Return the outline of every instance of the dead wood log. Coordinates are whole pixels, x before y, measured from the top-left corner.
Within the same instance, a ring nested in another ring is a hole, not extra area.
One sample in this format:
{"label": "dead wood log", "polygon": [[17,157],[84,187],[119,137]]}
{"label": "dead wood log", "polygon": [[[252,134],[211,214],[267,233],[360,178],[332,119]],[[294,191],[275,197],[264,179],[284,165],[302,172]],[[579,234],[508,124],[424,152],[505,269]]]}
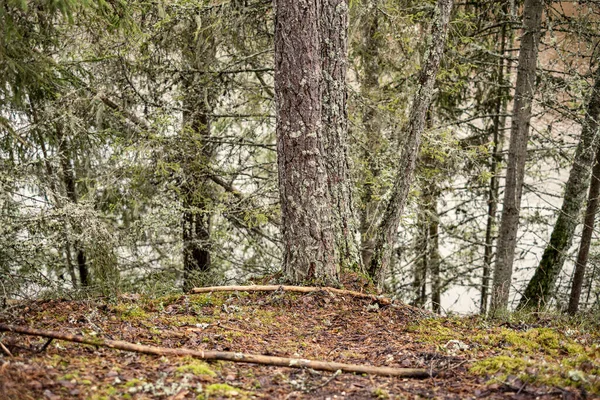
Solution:
{"label": "dead wood log", "polygon": [[379,296],[359,292],[328,287],[310,287],[296,286],[274,285],[253,285],[249,286],[219,286],[209,287],[193,288],[190,292],[194,294],[214,292],[221,292],[244,291],[248,292],[271,291],[281,291],[305,293],[309,293],[323,291],[340,295],[346,295],[358,298],[369,299],[377,302],[382,305],[388,305],[392,303],[391,299]]}
{"label": "dead wood log", "polygon": [[121,350],[126,351],[165,356],[186,356],[206,360],[218,360],[296,368],[308,368],[319,370],[335,372],[339,370],[344,372],[359,373],[388,376],[394,376],[406,378],[426,378],[435,376],[436,372],[424,369],[380,367],[365,365],[358,365],[291,358],[249,354],[234,352],[208,351],[168,348],[135,344],[130,342],[97,338],[88,338],[83,336],[51,331],[45,331],[23,326],[16,326],[0,323],[0,331],[10,332],[20,334],[43,337]]}

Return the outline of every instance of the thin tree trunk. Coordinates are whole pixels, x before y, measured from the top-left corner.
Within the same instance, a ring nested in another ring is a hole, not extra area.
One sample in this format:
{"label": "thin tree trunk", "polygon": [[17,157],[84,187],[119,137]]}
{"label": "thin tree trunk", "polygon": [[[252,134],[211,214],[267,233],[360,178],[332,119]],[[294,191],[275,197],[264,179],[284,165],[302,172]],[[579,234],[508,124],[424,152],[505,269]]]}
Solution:
{"label": "thin tree trunk", "polygon": [[437,206],[439,195],[439,190],[434,190],[430,197],[429,210],[430,215],[429,220],[429,258],[431,282],[431,293],[432,311],[439,314],[441,310],[441,294],[442,290],[441,285],[441,259],[439,251],[439,216]]}
{"label": "thin tree trunk", "polygon": [[379,214],[377,209],[380,202],[379,198],[382,193],[377,192],[375,184],[378,180],[381,172],[378,159],[381,155],[384,140],[382,136],[380,120],[377,110],[376,100],[380,90],[379,79],[382,70],[379,55],[379,50],[384,47],[383,36],[379,34],[379,13],[375,10],[371,10],[368,14],[370,19],[363,24],[363,42],[360,49],[360,59],[363,72],[360,84],[361,96],[368,101],[363,111],[362,121],[364,126],[366,140],[361,158],[366,167],[363,179],[363,188],[361,202],[360,224],[361,244],[361,257],[363,265],[366,269],[370,264],[375,244],[375,235],[376,225],[379,221]]}
{"label": "thin tree trunk", "polygon": [[[502,161],[502,149],[504,140],[502,131],[505,125],[505,117],[501,117],[506,111],[509,93],[504,89],[505,79],[505,60],[504,56],[506,48],[506,42],[512,43],[512,28],[507,39],[507,26],[510,21],[506,21],[502,26],[500,38],[500,53],[502,56],[499,60],[497,81],[498,87],[492,128],[493,142],[493,148],[491,156],[490,169],[491,176],[487,200],[488,208],[486,227],[481,294],[480,313],[484,316],[487,312],[488,308],[490,281],[492,266],[494,234],[494,229],[496,225],[498,204],[499,184],[498,174],[500,165]],[[508,4],[506,3],[505,12],[508,16]]]}
{"label": "thin tree trunk", "polygon": [[346,73],[347,69],[347,47],[348,7],[345,0],[321,0],[320,29],[320,52],[322,63],[321,89],[322,93],[322,124],[325,152],[325,160],[328,176],[329,191],[332,204],[336,245],[338,257],[336,261],[341,269],[354,270],[362,270],[357,239],[356,217],[353,205],[353,185],[350,178],[348,143]]}
{"label": "thin tree trunk", "polygon": [[569,314],[574,315],[578,310],[583,284],[595,223],[595,219],[598,208],[600,191],[600,147],[596,152],[596,163],[593,168],[592,173],[587,206],[584,219],[584,225],[579,249],[575,266],[575,271],[572,284],[568,309]]}
{"label": "thin tree trunk", "polygon": [[[416,242],[415,248],[418,255],[413,274],[413,294],[414,298],[412,305],[419,307],[423,307],[426,302],[426,294],[429,253],[429,228],[428,213],[426,209],[422,209],[418,216]],[[421,200],[423,203],[426,201],[425,196],[421,196]]]}
{"label": "thin tree trunk", "polygon": [[277,0],[276,5],[275,34],[275,87],[276,97],[278,170],[282,220],[282,232],[284,248],[284,274],[293,282],[318,281],[335,284],[340,280],[337,262],[335,228],[328,182],[327,162],[325,156],[325,141],[322,128],[322,93],[321,88],[322,70],[319,11],[319,0]]}
{"label": "thin tree trunk", "polygon": [[596,163],[593,168],[587,206],[584,219],[584,225],[577,257],[575,265],[575,270],[571,290],[568,309],[568,313],[572,315],[576,314],[579,308],[580,299],[585,275],[586,268],[590,250],[595,223],[595,219],[598,208],[600,189],[600,149],[598,149],[596,155]]}
{"label": "thin tree trunk", "polygon": [[406,139],[391,195],[382,220],[377,230],[376,237],[376,244],[369,268],[369,273],[382,289],[390,268],[392,255],[397,239],[397,232],[403,212],[414,173],[427,111],[433,98],[435,80],[444,50],[448,26],[453,0],[438,0],[431,32],[428,42],[428,53],[419,77],[419,87],[414,99],[406,131]]}
{"label": "thin tree trunk", "polygon": [[596,159],[596,155],[600,138],[600,67],[595,72],[595,80],[589,101],[581,134],[566,186],[562,208],[553,229],[549,243],[544,252],[534,275],[530,281],[519,304],[519,308],[530,307],[543,307],[548,303],[565,260],[566,254],[571,245],[575,229],[578,223],[581,209],[590,184],[590,173]]}
{"label": "thin tree trunk", "polygon": [[535,89],[536,68],[542,15],[544,7],[544,0],[525,0],[523,12],[524,30],[521,42],[513,111],[505,188],[500,228],[497,245],[496,267],[494,271],[491,298],[491,312],[496,315],[507,309],[512,276],[523,185],[532,106]]}
{"label": "thin tree trunk", "polygon": [[[59,155],[65,189],[67,197],[71,203],[76,204],[78,203],[78,197],[76,185],[76,182],[70,155],[69,147],[60,127],[57,127],[57,135],[59,151]],[[76,257],[81,287],[89,286],[91,282],[89,270],[87,263],[87,258],[84,250],[83,245],[79,239],[74,239],[73,247],[76,253]]]}

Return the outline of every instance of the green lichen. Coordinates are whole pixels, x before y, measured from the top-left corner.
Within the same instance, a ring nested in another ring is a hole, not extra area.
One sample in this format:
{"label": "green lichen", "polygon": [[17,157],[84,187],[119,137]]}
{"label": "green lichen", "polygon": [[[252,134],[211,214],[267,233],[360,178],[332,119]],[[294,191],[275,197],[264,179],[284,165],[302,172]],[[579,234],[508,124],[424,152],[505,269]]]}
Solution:
{"label": "green lichen", "polygon": [[213,377],[217,375],[205,362],[195,360],[190,363],[177,367],[176,371],[181,375],[188,373],[198,376],[209,376]]}
{"label": "green lichen", "polygon": [[137,386],[144,383],[142,380],[135,378],[134,378],[124,383],[124,386],[129,388]]}
{"label": "green lichen", "polygon": [[213,384],[206,386],[204,393],[206,400],[212,396],[229,397],[235,397],[241,395],[239,394],[245,395],[245,392],[239,389],[233,387],[227,384],[217,383],[219,384]]}
{"label": "green lichen", "polygon": [[[455,339],[462,340],[462,335],[454,329],[444,326],[444,320],[439,319],[425,319],[407,327],[408,332],[416,333],[421,341],[426,343],[441,344],[445,343],[450,340]],[[445,320],[447,322],[450,320]]]}
{"label": "green lichen", "polygon": [[532,362],[521,358],[506,356],[503,355],[490,358],[475,362],[470,369],[471,372],[478,375],[493,375],[498,373],[515,374],[523,371],[528,367],[532,365]]}
{"label": "green lichen", "polygon": [[389,399],[390,397],[389,393],[385,390],[381,388],[377,388],[372,391],[372,395],[379,399],[383,400],[385,399]]}
{"label": "green lichen", "polygon": [[114,307],[112,310],[119,314],[122,320],[143,320],[148,318],[148,315],[143,309],[136,305],[126,304],[121,304]]}

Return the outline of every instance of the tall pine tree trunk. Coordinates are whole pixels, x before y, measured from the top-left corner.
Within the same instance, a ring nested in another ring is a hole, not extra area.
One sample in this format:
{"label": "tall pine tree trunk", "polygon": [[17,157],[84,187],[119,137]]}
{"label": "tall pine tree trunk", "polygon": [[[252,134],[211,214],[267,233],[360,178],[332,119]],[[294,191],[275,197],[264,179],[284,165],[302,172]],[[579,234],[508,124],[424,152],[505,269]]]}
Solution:
{"label": "tall pine tree trunk", "polygon": [[491,310],[494,315],[507,310],[513,269],[514,256],[519,222],[520,208],[529,134],[529,127],[536,80],[536,68],[542,16],[544,5],[544,0],[526,0],[523,9],[524,32],[521,41],[511,128],[511,132],[502,215],[497,245],[497,251],[496,264],[493,277]]}
{"label": "tall pine tree trunk", "polygon": [[356,270],[362,270],[357,239],[357,225],[353,202],[353,187],[350,177],[348,139],[346,74],[347,68],[347,46],[348,8],[346,0],[320,0],[321,5],[320,14],[320,54],[322,62],[321,88],[322,92],[322,124],[325,153],[325,160],[328,176],[329,191],[332,205],[337,253],[338,257],[336,261],[341,269]]}
{"label": "tall pine tree trunk", "polygon": [[282,229],[284,249],[284,272],[290,281],[299,283],[311,280],[326,283],[337,283],[339,279],[335,220],[329,189],[325,147],[328,141],[323,138],[322,119],[322,70],[319,11],[321,7],[319,0],[276,0],[275,38],[275,88],[276,98],[278,171],[282,219]]}
{"label": "tall pine tree trunk", "polygon": [[441,59],[445,48],[446,36],[453,0],[438,0],[431,32],[428,41],[427,57],[419,75],[419,87],[414,99],[406,131],[406,140],[399,164],[391,196],[389,200],[382,220],[377,230],[375,247],[369,268],[369,273],[381,289],[389,272],[392,259],[392,253],[397,240],[397,232],[402,214],[405,206],[413,176],[420,145],[422,133],[424,129],[426,114],[431,102],[434,92],[434,86]]}
{"label": "tall pine tree trunk", "polygon": [[578,145],[565,189],[563,204],[553,229],[550,240],[543,254],[540,262],[519,303],[519,308],[544,307],[549,301],[557,279],[565,260],[566,253],[571,245],[575,229],[578,223],[580,213],[590,182],[590,175],[596,156],[600,134],[598,118],[600,117],[600,67],[595,74],[595,81],[588,104],[587,111]]}

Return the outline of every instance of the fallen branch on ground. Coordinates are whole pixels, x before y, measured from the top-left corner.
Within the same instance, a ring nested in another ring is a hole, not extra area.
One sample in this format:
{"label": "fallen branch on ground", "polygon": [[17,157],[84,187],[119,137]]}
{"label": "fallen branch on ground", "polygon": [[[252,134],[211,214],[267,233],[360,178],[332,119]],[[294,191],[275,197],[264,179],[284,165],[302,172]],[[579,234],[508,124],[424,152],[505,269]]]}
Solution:
{"label": "fallen branch on ground", "polygon": [[201,293],[218,292],[247,291],[245,292],[272,291],[285,291],[292,292],[309,293],[323,291],[341,295],[347,295],[359,298],[369,299],[377,302],[383,305],[388,305],[392,303],[391,299],[374,295],[359,292],[328,287],[309,287],[295,286],[273,285],[253,285],[249,286],[220,286],[196,288],[191,289],[191,293],[197,294]]}
{"label": "fallen branch on ground", "polygon": [[175,356],[189,356],[195,358],[207,360],[218,360],[297,368],[308,368],[319,370],[335,372],[339,370],[346,372],[371,374],[375,375],[394,376],[409,378],[427,378],[435,375],[435,372],[431,372],[425,369],[382,367],[363,365],[358,365],[290,358],[249,354],[232,352],[208,351],[199,351],[187,349],[179,349],[133,344],[129,342],[96,338],[87,338],[82,336],[50,331],[45,331],[22,326],[14,326],[0,323],[0,331],[10,332],[27,335],[43,337],[127,351],[164,356],[168,355]]}

